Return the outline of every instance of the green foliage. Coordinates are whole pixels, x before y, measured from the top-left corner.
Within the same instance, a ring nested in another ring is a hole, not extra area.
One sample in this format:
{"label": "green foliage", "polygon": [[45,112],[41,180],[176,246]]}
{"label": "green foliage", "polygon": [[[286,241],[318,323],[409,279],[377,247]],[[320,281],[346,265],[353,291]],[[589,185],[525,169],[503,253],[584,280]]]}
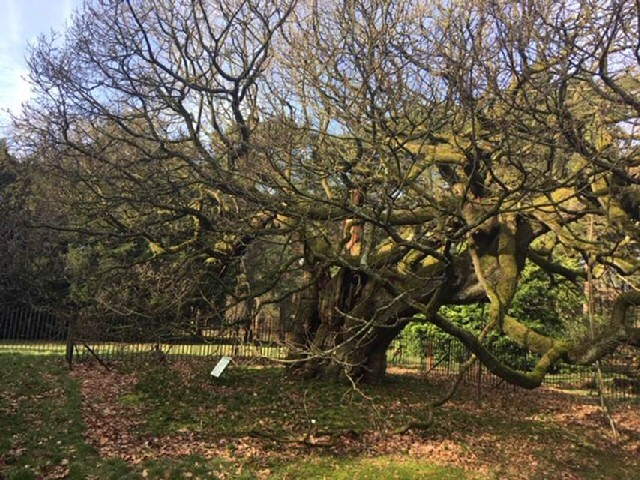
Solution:
{"label": "green foliage", "polygon": [[[584,299],[583,294],[580,288],[566,281],[554,279],[533,263],[527,263],[522,273],[517,292],[511,306],[510,315],[542,334],[551,335],[564,335],[566,326],[581,316]],[[578,265],[576,261],[568,258],[562,258],[555,260],[567,267],[577,269]]]}
{"label": "green foliage", "polygon": [[85,243],[71,246],[66,256],[67,268],[71,281],[70,296],[76,308],[85,318],[100,319],[98,326],[106,337],[126,341],[160,341],[196,334],[199,325],[212,324],[218,319],[219,313],[214,313],[216,299],[224,289],[216,273],[198,257],[184,253],[173,255],[150,256],[146,241],[139,239],[127,240],[88,239]]}
{"label": "green foliage", "polygon": [[[564,330],[568,327],[574,331],[581,315],[583,296],[578,287],[565,281],[559,281],[551,277],[533,263],[528,262],[523,270],[516,294],[512,303],[509,314],[536,331],[546,335],[564,336],[570,333]],[[424,356],[429,344],[436,351],[447,351],[453,343],[459,347],[452,350],[456,356],[455,361],[464,360],[467,356],[460,342],[452,338],[433,325],[419,321],[409,324],[402,333],[400,339],[407,353],[414,356]],[[487,306],[480,304],[445,306],[441,308],[440,313],[456,324],[465,328],[478,335],[486,325],[488,320]],[[529,368],[533,362],[533,357],[524,349],[508,338],[493,331],[487,337],[487,342],[494,353],[506,363],[517,368]],[[568,267],[576,267],[575,262],[568,259],[560,259]]]}
{"label": "green foliage", "polygon": [[6,140],[0,139],[0,205],[4,211],[12,199],[10,195],[11,191],[11,186],[16,182],[18,177],[17,172],[17,165],[15,160],[9,153]]}
{"label": "green foliage", "polygon": [[6,304],[13,303],[18,290],[14,284],[13,274],[17,263],[15,257],[17,250],[16,245],[20,236],[21,224],[18,212],[20,206],[18,199],[18,181],[17,165],[14,158],[8,152],[6,141],[0,139],[0,249],[3,253],[0,257],[0,304]]}
{"label": "green foliage", "polygon": [[41,224],[55,224],[65,212],[50,201],[50,194],[56,188],[54,184],[49,185],[50,180],[43,171],[33,169],[28,161],[19,161],[10,154],[5,141],[0,141],[0,250],[3,254],[0,258],[0,304],[18,306],[32,306],[51,309],[67,305],[69,283],[65,275],[64,259],[67,246],[67,236],[60,232],[34,227]]}

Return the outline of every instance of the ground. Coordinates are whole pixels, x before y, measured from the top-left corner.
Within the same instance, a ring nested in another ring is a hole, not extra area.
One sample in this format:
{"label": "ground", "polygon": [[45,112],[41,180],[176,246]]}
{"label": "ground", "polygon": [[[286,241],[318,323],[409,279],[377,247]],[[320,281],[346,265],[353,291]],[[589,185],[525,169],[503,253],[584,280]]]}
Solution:
{"label": "ground", "polygon": [[0,478],[14,479],[57,478],[135,479],[144,478],[259,478],[289,479],[307,478],[534,479],[553,478],[576,479],[640,479],[640,408],[632,402],[616,404],[614,416],[623,436],[615,443],[606,417],[593,399],[551,390],[524,391],[506,387],[464,387],[455,400],[437,413],[431,429],[400,434],[392,433],[413,420],[425,420],[427,403],[445,387],[449,379],[424,377],[406,372],[393,372],[384,385],[357,390],[342,384],[322,382],[300,382],[286,377],[281,369],[232,365],[218,381],[210,376],[211,362],[174,362],[152,365],[142,363],[106,370],[95,364],[78,364],[70,374],[59,358],[0,354]]}

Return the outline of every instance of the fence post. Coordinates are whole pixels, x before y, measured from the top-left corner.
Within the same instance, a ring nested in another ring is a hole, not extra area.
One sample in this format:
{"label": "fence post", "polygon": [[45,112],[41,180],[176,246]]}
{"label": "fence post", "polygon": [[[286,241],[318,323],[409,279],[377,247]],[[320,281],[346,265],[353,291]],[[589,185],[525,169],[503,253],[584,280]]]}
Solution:
{"label": "fence post", "polygon": [[73,366],[74,339],[75,323],[76,315],[74,313],[68,317],[67,323],[66,336],[66,349],[65,358],[68,365],[69,370],[71,370]]}
{"label": "fence post", "polygon": [[478,405],[480,405],[482,401],[482,382],[483,366],[481,362],[480,361],[476,361],[478,371],[477,380],[476,401]]}

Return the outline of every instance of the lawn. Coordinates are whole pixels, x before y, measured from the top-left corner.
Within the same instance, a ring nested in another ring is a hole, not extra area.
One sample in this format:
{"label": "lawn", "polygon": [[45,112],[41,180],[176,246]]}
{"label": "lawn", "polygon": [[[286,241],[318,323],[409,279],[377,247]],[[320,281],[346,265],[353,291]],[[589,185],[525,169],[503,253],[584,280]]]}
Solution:
{"label": "lawn", "polygon": [[426,403],[444,389],[447,380],[402,373],[392,374],[384,385],[357,389],[342,384],[300,381],[286,377],[282,369],[230,366],[220,380],[210,377],[211,362],[182,361],[107,370],[93,364],[80,363],[70,375],[60,358],[43,356],[0,355],[0,479],[62,478],[132,479],[143,478],[230,478],[459,479],[510,478],[639,479],[640,416],[635,405],[617,405],[616,417],[624,438],[614,444],[606,419],[598,407],[581,398],[553,391],[524,392],[510,388],[483,390],[480,403],[475,388],[464,388],[458,398],[437,413],[435,422],[429,430],[393,433],[411,421],[427,419]]}
{"label": "lawn", "polygon": [[[138,356],[147,357],[159,348],[167,357],[194,356],[237,355],[248,357],[261,357],[275,359],[284,357],[285,350],[283,347],[265,346],[249,344],[243,345],[229,343],[225,344],[212,343],[190,344],[125,343],[110,342],[94,342],[89,345],[93,353],[106,360],[117,360],[125,357]],[[67,349],[67,342],[43,342],[31,341],[27,342],[19,341],[10,342],[6,341],[0,341],[0,354],[51,355],[64,355]],[[83,344],[76,344],[74,350],[74,356],[81,359],[91,355]]]}

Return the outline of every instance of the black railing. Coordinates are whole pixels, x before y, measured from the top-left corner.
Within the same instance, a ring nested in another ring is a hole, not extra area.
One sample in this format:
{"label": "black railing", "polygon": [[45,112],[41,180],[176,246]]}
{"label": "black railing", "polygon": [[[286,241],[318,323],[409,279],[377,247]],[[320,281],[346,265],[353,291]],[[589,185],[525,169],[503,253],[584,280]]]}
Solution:
{"label": "black railing", "polygon": [[64,354],[68,336],[68,323],[50,312],[27,307],[22,308],[0,309],[0,353],[7,352],[33,352],[59,354]]}
{"label": "black railing", "polygon": [[[607,398],[618,400],[640,398],[640,361],[631,349],[621,348],[617,353],[603,360],[598,364],[583,366],[564,364],[557,365],[545,378],[546,386],[590,396],[598,395],[600,387]],[[457,374],[466,360],[470,358],[470,351],[457,339],[440,335],[424,336],[417,341],[413,338],[401,335],[390,346],[387,357],[389,365],[404,368],[412,368],[430,375],[450,375]],[[525,351],[511,351],[505,349],[492,352],[499,360],[513,368],[526,371],[534,367],[538,357]],[[479,364],[465,372],[464,379],[469,382],[508,387],[508,384],[488,371],[486,367]],[[600,377],[602,381],[599,386]]]}
{"label": "black railing", "polygon": [[[284,341],[284,328],[278,318],[262,318],[258,321],[204,327],[187,322],[162,324],[145,321],[96,322],[85,318],[77,318],[72,321],[63,320],[49,312],[27,308],[0,310],[0,353],[19,353],[65,355],[68,360],[94,357],[105,363],[134,361],[163,360],[170,358],[202,358],[226,355],[253,361],[284,358],[287,350]],[[572,390],[585,395],[598,395],[598,378],[602,378],[601,388],[606,397],[612,399],[640,398],[640,363],[630,350],[621,349],[618,353],[601,362],[599,375],[596,366],[560,365],[546,376],[545,385],[565,390]],[[387,357],[390,366],[414,369],[426,375],[455,375],[470,356],[470,352],[456,339],[439,335],[423,336],[418,339],[402,335],[389,346]],[[500,360],[514,368],[528,370],[534,365],[537,358],[527,352],[506,350],[494,353]],[[489,372],[482,365],[476,365],[465,373],[465,381],[478,384],[508,387],[506,383]]]}

